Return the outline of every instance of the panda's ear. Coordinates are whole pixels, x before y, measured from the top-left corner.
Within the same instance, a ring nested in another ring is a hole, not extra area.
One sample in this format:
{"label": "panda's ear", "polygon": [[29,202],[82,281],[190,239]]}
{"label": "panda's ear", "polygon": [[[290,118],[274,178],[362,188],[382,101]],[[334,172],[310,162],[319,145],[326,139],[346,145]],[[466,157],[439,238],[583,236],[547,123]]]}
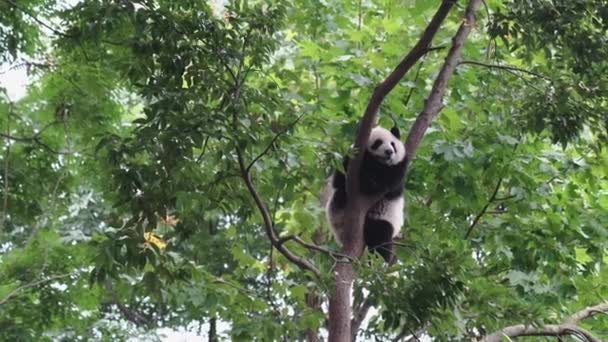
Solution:
{"label": "panda's ear", "polygon": [[397,126],[393,126],[395,127],[391,128],[390,132],[398,139],[400,139],[400,134],[399,130]]}

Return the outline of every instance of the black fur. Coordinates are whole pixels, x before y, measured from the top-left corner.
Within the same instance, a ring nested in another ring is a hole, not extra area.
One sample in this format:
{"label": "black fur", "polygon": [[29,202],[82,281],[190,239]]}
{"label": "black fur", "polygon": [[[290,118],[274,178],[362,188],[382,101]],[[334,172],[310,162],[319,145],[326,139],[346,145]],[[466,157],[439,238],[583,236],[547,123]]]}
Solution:
{"label": "black fur", "polygon": [[[362,193],[367,196],[372,196],[386,192],[385,198],[389,199],[393,199],[402,195],[407,164],[407,158],[397,164],[390,166],[382,163],[375,158],[370,153],[366,151],[361,165],[360,176],[360,188]],[[332,185],[343,204],[340,208],[344,207],[346,203],[346,175],[339,170],[335,170]],[[344,161],[344,169],[347,170],[349,159],[347,156]]]}
{"label": "black fur", "polygon": [[397,126],[393,126],[395,127],[391,128],[390,132],[398,139],[400,139],[400,132]]}
{"label": "black fur", "polygon": [[372,155],[368,152],[365,152],[361,166],[360,175],[360,182],[361,191],[364,195],[373,196],[380,193],[391,192],[391,193],[398,192],[398,195],[401,195],[404,185],[404,180],[407,163],[407,159],[405,159],[399,163],[391,166],[384,164],[379,161]]}
{"label": "black fur", "polygon": [[364,236],[365,242],[370,252],[378,252],[388,264],[393,260],[392,245],[393,227],[389,222],[382,220],[378,220],[366,217],[364,227]]}

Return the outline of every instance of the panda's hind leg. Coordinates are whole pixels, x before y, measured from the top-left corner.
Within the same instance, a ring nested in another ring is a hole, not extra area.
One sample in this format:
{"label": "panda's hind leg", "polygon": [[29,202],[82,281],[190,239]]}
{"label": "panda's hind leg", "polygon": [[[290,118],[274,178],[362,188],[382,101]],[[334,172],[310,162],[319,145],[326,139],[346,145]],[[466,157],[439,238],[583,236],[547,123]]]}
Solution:
{"label": "panda's hind leg", "polygon": [[375,219],[366,217],[364,227],[364,236],[365,242],[370,252],[377,252],[382,256],[387,263],[392,263],[393,257],[394,256],[392,250],[393,246],[392,242],[393,236],[393,227],[388,221]]}

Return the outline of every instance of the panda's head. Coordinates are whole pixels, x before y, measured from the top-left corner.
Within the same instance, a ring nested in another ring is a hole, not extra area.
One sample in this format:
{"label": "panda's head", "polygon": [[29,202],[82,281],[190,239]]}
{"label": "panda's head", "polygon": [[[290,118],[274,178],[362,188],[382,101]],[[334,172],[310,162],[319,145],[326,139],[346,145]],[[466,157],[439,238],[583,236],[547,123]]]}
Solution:
{"label": "panda's head", "polygon": [[367,152],[380,162],[389,166],[398,164],[405,159],[406,152],[404,144],[399,140],[400,136],[398,128],[394,127],[390,130],[377,126],[372,129],[370,135],[367,146]]}

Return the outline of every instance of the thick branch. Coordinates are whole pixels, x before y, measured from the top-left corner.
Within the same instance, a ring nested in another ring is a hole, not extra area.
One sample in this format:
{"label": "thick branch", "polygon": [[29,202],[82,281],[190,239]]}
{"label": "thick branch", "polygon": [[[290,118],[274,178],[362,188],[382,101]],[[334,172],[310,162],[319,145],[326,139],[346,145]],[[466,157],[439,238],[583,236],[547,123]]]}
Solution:
{"label": "thick branch", "polygon": [[263,219],[265,231],[273,246],[289,260],[304,270],[308,270],[315,274],[318,278],[320,275],[320,270],[308,260],[302,257],[296,255],[286,248],[283,243],[279,243],[279,239],[276,234],[270,213],[257,191],[254,185],[250,175],[245,165],[241,151],[237,148],[237,156],[241,175],[250,193],[253,198],[260,213]]}
{"label": "thick branch", "polygon": [[599,314],[608,314],[608,302],[593,306],[587,307],[577,312],[571,316],[566,320],[566,323],[573,324],[577,324],[581,321],[594,315]]}
{"label": "thick branch", "polygon": [[108,280],[106,283],[106,291],[110,294],[111,298],[111,302],[115,305],[124,317],[127,320],[133,323],[137,326],[150,326],[150,320],[136,310],[130,308],[126,305],[121,302],[117,292],[111,282]]}
{"label": "thick branch", "polygon": [[551,336],[555,337],[572,336],[578,337],[584,341],[593,342],[601,342],[601,340],[585,330],[574,325],[565,324],[561,325],[546,325],[537,328],[529,325],[520,324],[520,325],[509,326],[482,339],[481,342],[501,342],[503,337],[511,338],[515,337],[536,336]]}
{"label": "thick branch", "polygon": [[500,342],[503,336],[510,338],[514,337],[535,336],[553,336],[557,337],[566,336],[575,336],[584,341],[595,342],[601,342],[601,340],[593,335],[589,332],[577,326],[581,321],[594,315],[602,313],[608,313],[608,303],[604,303],[584,308],[566,319],[563,324],[558,325],[550,324],[537,327],[522,324],[510,326],[502,329],[494,333],[483,338],[480,342]]}
{"label": "thick branch", "polygon": [[137,326],[143,326],[150,327],[150,322],[147,318],[137,311],[130,308],[121,302],[117,298],[114,299],[114,303],[117,307],[123,316],[129,321],[133,323]]}
{"label": "thick branch", "polygon": [[446,91],[449,79],[454,72],[460,58],[465,41],[475,24],[475,14],[482,2],[481,0],[471,0],[468,5],[463,21],[452,41],[452,46],[438,75],[434,83],[430,94],[425,103],[423,110],[418,116],[408,135],[406,142],[406,150],[409,156],[408,160],[411,162],[422,139],[427,129],[443,107],[442,101]]}

